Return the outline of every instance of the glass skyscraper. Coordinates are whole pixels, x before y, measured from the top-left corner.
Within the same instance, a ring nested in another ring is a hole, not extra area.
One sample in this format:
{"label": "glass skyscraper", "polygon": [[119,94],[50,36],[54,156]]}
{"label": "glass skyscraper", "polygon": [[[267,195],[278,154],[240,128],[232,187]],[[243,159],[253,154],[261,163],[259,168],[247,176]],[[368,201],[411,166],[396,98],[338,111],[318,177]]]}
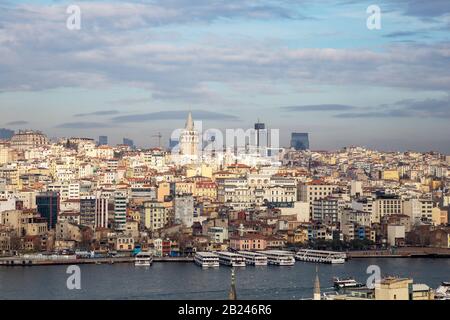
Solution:
{"label": "glass skyscraper", "polygon": [[47,192],[36,195],[36,201],[37,211],[42,217],[47,219],[48,225],[49,230],[55,228],[57,221],[58,214],[60,206],[59,200],[60,202],[59,194],[56,192]]}
{"label": "glass skyscraper", "polygon": [[99,136],[99,144],[100,146],[104,145],[108,145],[108,137],[106,136]]}
{"label": "glass skyscraper", "polygon": [[307,150],[310,148],[309,141],[309,134],[307,133],[292,133],[291,140],[291,148],[293,148],[296,150]]}

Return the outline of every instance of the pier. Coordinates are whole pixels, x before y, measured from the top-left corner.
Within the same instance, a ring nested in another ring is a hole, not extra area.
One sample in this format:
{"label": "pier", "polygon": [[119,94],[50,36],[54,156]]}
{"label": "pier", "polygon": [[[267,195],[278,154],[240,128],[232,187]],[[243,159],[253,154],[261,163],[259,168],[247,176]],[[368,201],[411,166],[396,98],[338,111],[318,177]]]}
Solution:
{"label": "pier", "polygon": [[398,247],[400,248],[381,250],[353,251],[346,252],[349,259],[366,258],[450,258],[450,249],[444,248],[418,247]]}
{"label": "pier", "polygon": [[[8,257],[0,258],[0,266],[6,266],[13,267],[24,266],[22,267],[31,266],[63,265],[77,265],[94,264],[98,265],[103,264],[117,264],[134,263],[135,261],[134,257],[119,257],[97,258],[87,258],[75,259],[68,255],[68,258],[64,258],[64,256],[58,259],[41,259],[21,257],[15,257]],[[163,263],[181,263],[192,262],[195,260],[191,257],[154,257],[152,262]]]}

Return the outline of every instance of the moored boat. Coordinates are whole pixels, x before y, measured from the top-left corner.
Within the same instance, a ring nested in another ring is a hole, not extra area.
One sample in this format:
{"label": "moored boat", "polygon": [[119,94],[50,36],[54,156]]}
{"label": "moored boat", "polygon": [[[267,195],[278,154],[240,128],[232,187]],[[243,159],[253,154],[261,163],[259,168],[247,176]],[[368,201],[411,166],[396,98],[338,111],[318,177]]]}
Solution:
{"label": "moored boat", "polygon": [[242,256],[245,260],[246,265],[261,266],[267,266],[268,262],[268,260],[266,256],[262,254],[254,252],[248,251],[239,251],[238,254]]}
{"label": "moored boat", "polygon": [[135,255],[135,266],[139,267],[142,266],[148,267],[152,265],[153,261],[153,257],[152,253],[148,252],[141,252]]}
{"label": "moored boat", "polygon": [[266,256],[268,261],[268,264],[272,265],[281,266],[293,266],[295,263],[294,253],[293,252],[277,250],[266,250],[268,251],[264,251],[258,252]]}
{"label": "moored boat", "polygon": [[347,258],[345,253],[329,251],[303,249],[298,251],[295,255],[295,259],[299,261],[318,263],[333,264],[344,264]]}
{"label": "moored boat", "polygon": [[217,254],[209,252],[198,252],[195,254],[194,261],[195,263],[203,268],[212,268],[219,267],[219,257]]}
{"label": "moored boat", "polygon": [[450,300],[450,282],[444,282],[436,289],[435,294],[435,299],[438,300]]}
{"label": "moored boat", "polygon": [[224,251],[219,251],[221,252],[217,252],[217,253],[219,257],[219,263],[223,265],[234,267],[245,267],[246,265],[245,258],[240,255],[236,253]]}

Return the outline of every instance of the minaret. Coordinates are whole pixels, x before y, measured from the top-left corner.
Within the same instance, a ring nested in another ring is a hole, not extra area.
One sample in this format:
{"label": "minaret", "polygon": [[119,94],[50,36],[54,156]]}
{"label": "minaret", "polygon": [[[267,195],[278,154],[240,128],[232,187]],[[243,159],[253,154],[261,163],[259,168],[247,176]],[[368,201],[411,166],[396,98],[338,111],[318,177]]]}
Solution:
{"label": "minaret", "polygon": [[229,300],[237,300],[236,288],[235,283],[235,271],[233,266],[231,276],[231,287],[229,293]]}
{"label": "minaret", "polygon": [[318,272],[318,268],[316,265],[316,275],[314,287],[314,293],[313,300],[321,300],[320,282]]}

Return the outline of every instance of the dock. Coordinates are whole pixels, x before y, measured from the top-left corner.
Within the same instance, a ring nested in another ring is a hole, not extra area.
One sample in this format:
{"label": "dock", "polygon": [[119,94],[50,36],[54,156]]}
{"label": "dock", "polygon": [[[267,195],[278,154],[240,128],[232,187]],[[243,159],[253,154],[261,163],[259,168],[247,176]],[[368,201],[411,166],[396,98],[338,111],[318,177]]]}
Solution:
{"label": "dock", "polygon": [[[134,257],[120,257],[98,258],[82,258],[78,259],[68,258],[61,257],[60,259],[40,259],[20,257],[5,257],[0,259],[0,266],[15,267],[21,266],[25,267],[30,266],[37,266],[60,265],[82,265],[93,264],[97,265],[104,264],[119,264],[134,263],[135,261]],[[161,263],[186,263],[195,261],[193,257],[154,257],[152,262]]]}
{"label": "dock", "polygon": [[368,258],[450,258],[450,249],[446,248],[419,247],[398,247],[400,248],[381,250],[353,251],[346,252],[349,259]]}

